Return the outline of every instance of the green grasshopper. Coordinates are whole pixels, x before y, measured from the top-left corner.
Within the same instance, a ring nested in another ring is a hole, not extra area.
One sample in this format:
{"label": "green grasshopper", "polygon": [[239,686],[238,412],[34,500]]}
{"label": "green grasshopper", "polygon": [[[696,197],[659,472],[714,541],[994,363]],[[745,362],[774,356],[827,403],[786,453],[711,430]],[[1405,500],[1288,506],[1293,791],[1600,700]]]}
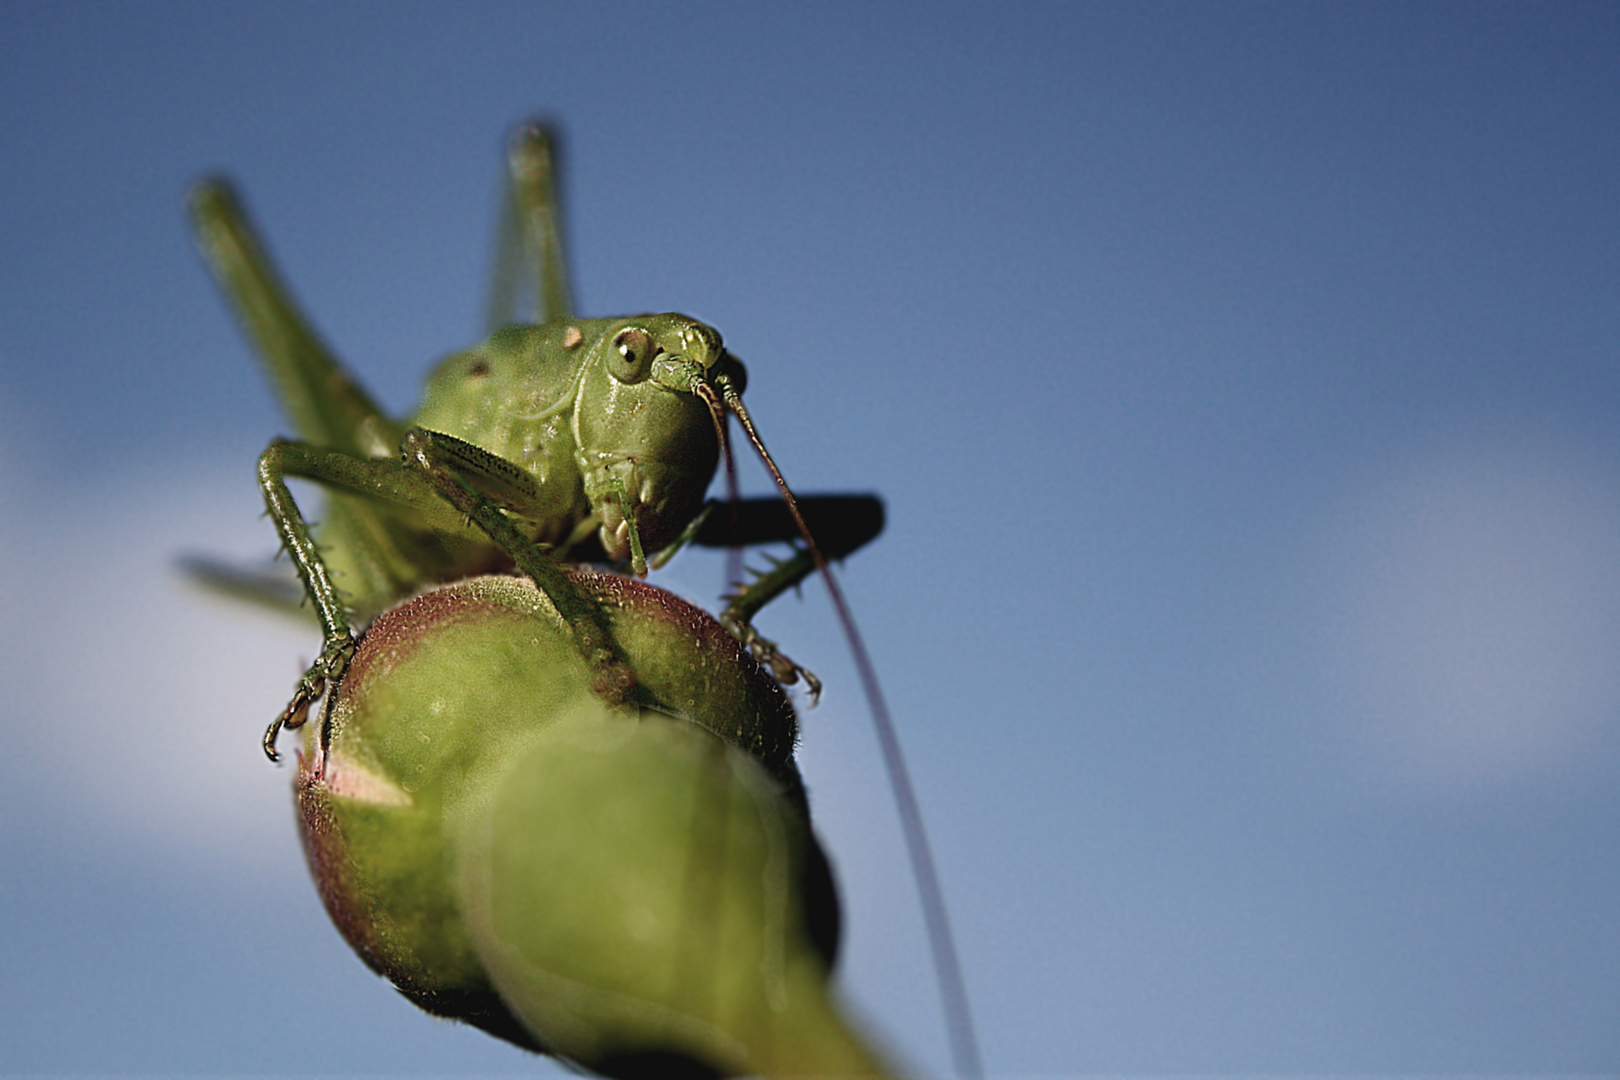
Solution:
{"label": "green grasshopper", "polygon": [[[595,319],[574,318],[558,228],[551,137],[537,126],[517,135],[510,156],[510,213],[516,217],[517,253],[507,244],[496,281],[516,282],[515,260],[537,264],[541,323],[503,326],[481,345],[449,357],[432,373],[419,411],[404,423],[387,416],[325,346],[283,286],[228,184],[206,180],[192,193],[191,210],[202,250],[251,338],[302,441],[275,440],[261,456],[257,471],[270,516],[314,606],[323,634],[321,651],[265,734],[262,747],[273,762],[280,730],[299,727],[355,651],[350,617],[362,624],[393,603],[428,586],[492,570],[515,570],[532,578],[559,606],[601,694],[610,700],[634,697],[634,679],[591,605],[570,604],[558,561],[614,561],[641,577],[687,543],[734,545],[804,537],[796,555],[734,590],[720,621],[784,684],[804,678],[814,699],[821,684],[755,631],[751,619],[764,604],[800,582],[825,558],[846,555],[882,530],[882,504],[872,495],[808,500],[802,515],[760,441],[741,399],[747,374],[712,326],[674,313]],[[704,499],[724,445],[726,412],[738,417],[787,498],[785,507],[749,502],[717,514]],[[288,476],[319,482],[331,492],[324,519],[314,535],[286,486]],[[262,592],[258,585],[203,567],[201,575],[235,592]],[[824,536],[817,549],[806,515]]]}
{"label": "green grasshopper", "polygon": [[[229,185],[205,181],[192,193],[191,208],[200,246],[256,349],[301,441],[274,440],[259,459],[258,477],[271,517],[323,630],[322,649],[261,741],[273,762],[279,731],[304,725],[311,707],[340,681],[357,647],[353,630],[412,593],[490,571],[516,572],[533,580],[561,618],[591,676],[591,690],[609,705],[647,704],[608,624],[608,614],[569,579],[564,562],[610,562],[641,576],[688,543],[721,546],[799,540],[794,555],[733,589],[719,620],[781,684],[805,680],[813,701],[820,683],[755,630],[751,620],[764,605],[820,568],[857,663],[894,790],[923,907],[960,1075],[980,1074],[965,992],[919,812],[874,673],[826,560],[851,554],[883,529],[882,503],[869,494],[795,499],[764,447],[741,398],[747,374],[713,327],[672,312],[601,320],[574,317],[559,231],[550,135],[528,126],[513,141],[502,253],[498,256],[491,324],[508,323],[516,281],[527,271],[536,278],[539,323],[500,326],[484,344],[445,359],[430,378],[421,408],[406,422],[388,417],[323,343],[282,284]],[[779,487],[783,501],[731,499],[722,510],[703,498],[726,448],[726,415],[736,416]],[[281,583],[195,562],[194,574],[222,591],[282,607]],[[330,492],[325,516],[314,534],[285,484],[288,477],[315,481]]]}

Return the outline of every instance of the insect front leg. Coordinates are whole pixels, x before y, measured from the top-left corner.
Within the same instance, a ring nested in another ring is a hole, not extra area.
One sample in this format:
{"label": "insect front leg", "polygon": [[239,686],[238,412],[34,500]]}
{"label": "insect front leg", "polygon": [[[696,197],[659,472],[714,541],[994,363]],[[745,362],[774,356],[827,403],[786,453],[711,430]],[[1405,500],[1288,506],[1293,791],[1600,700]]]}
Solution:
{"label": "insect front leg", "polygon": [[544,512],[536,482],[516,464],[470,443],[439,432],[416,428],[407,432],[401,444],[402,461],[420,472],[441,497],[480,529],[547,595],[572,634],[576,648],[592,674],[593,691],[613,705],[630,703],[637,684],[631,668],[614,637],[601,604],[577,587],[551,552],[524,534],[506,510],[520,517]]}

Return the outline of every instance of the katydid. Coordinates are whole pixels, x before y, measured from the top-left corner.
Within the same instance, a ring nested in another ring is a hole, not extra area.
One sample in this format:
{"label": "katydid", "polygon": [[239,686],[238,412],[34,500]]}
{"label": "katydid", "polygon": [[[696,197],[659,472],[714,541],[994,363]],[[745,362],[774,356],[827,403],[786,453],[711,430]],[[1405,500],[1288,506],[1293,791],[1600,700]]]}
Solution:
{"label": "katydid", "polygon": [[[780,484],[742,403],[746,372],[711,326],[674,313],[603,319],[574,318],[557,230],[550,139],[540,128],[527,128],[513,144],[511,195],[527,249],[538,254],[542,323],[501,327],[483,344],[445,359],[431,377],[419,412],[403,423],[387,416],[324,346],[275,273],[229,186],[205,181],[193,192],[192,209],[201,247],[253,340],[302,442],[274,442],[259,460],[259,478],[272,519],[312,601],[323,632],[321,652],[262,741],[272,761],[279,730],[298,726],[353,653],[350,611],[362,624],[388,605],[429,585],[489,570],[517,568],[545,587],[557,561],[605,557],[643,575],[685,543],[734,544],[786,539],[796,534],[789,518],[758,511],[747,515],[753,534],[727,528],[742,515],[710,514],[703,497],[718,467],[726,411],[739,417]],[[874,496],[811,501],[806,509],[825,538],[819,551],[802,519],[797,525],[805,546],[796,557],[736,589],[720,619],[785,684],[805,678],[814,697],[820,684],[752,628],[754,612],[813,571],[819,558],[845,555],[882,529],[882,506]],[[578,644],[607,688],[628,679],[588,613],[572,612]],[[284,482],[288,476],[318,481],[331,491],[324,520],[314,536]]]}
{"label": "katydid", "polygon": [[[322,628],[322,649],[261,741],[272,762],[280,730],[304,725],[311,707],[339,683],[357,648],[353,631],[405,597],[477,574],[513,571],[534,581],[556,611],[588,673],[591,691],[610,706],[650,703],[602,608],[572,584],[565,562],[607,562],[642,577],[686,543],[719,546],[798,540],[793,556],[734,588],[719,621],[782,684],[806,681],[813,700],[820,683],[753,628],[760,607],[820,569],[856,659],[895,791],[946,1002],[957,1068],[964,1076],[979,1073],[964,992],[920,818],[877,681],[827,561],[847,555],[882,531],[882,505],[873,495],[795,499],[771,460],[743,404],[746,373],[713,326],[674,312],[590,320],[574,316],[560,239],[550,136],[529,126],[512,143],[507,213],[514,226],[499,262],[490,339],[444,360],[431,376],[420,409],[404,422],[387,416],[324,344],[281,283],[229,185],[207,180],[193,191],[191,209],[201,248],[256,348],[300,441],[275,440],[262,454],[257,472],[268,510]],[[726,443],[727,416],[736,416],[778,485],[783,500],[704,501]],[[313,533],[286,485],[288,477],[315,481],[329,492],[325,516]],[[539,323],[510,325],[507,295],[527,266],[534,274]],[[271,599],[263,584],[204,565],[200,575],[229,590]]]}

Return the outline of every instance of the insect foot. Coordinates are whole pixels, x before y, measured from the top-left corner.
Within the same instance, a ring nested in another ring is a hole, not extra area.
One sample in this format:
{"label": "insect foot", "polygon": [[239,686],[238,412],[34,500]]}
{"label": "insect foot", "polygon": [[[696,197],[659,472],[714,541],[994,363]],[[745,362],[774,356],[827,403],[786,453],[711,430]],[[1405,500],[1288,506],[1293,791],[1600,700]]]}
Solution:
{"label": "insect foot", "polygon": [[792,752],[797,723],[787,697],[713,617],[662,590],[624,577],[570,569],[575,584],[599,603],[646,699],[635,706],[612,705],[591,692],[591,674],[551,601],[524,577],[486,576],[444,585],[384,613],[371,625],[305,741],[296,788],[305,851],[328,913],[362,959],[420,1007],[610,1077],[891,1075],[833,1003],[828,986],[839,917],[830,870],[814,836]]}
{"label": "insect foot", "polygon": [[754,660],[771,673],[778,682],[785,686],[795,685],[802,679],[805,684],[810,706],[817,706],[822,689],[822,682],[818,677],[783,654],[776,643],[761,636],[751,623],[741,622],[722,613],[721,621],[729,633],[747,648]]}
{"label": "insect foot", "polygon": [[263,750],[272,762],[280,761],[276,748],[276,741],[280,731],[298,729],[306,723],[310,707],[324,695],[328,684],[340,679],[356,649],[356,644],[351,635],[345,634],[329,643],[315,662],[302,677],[292,700],[266,731],[262,741]]}

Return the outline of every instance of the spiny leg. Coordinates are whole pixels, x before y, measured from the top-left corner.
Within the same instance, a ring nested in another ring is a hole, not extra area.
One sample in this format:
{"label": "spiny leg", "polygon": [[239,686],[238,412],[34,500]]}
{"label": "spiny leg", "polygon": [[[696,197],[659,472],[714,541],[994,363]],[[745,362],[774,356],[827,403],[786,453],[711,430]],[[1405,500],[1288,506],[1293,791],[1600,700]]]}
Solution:
{"label": "spiny leg", "polygon": [[[279,277],[231,186],[215,179],[195,186],[189,203],[200,248],[253,345],[294,428],[308,440],[360,457],[391,447],[398,430],[323,343]],[[281,477],[286,473],[284,443],[268,449],[259,464],[260,482],[269,511],[316,608],[323,632],[322,654],[304,675],[290,704],[266,732],[263,745],[271,761],[279,758],[273,743],[282,727],[298,727],[305,721],[309,706],[323,694],[327,683],[343,671],[353,647],[348,619],[325,563],[320,559],[305,522]]]}
{"label": "spiny leg", "polygon": [[791,559],[775,563],[769,571],[755,572],[754,581],[737,583],[733,592],[721,597],[728,602],[718,615],[721,625],[747,648],[756,661],[768,670],[776,680],[787,687],[803,680],[812,706],[818,703],[823,684],[815,674],[786,655],[775,641],[762,636],[752,622],[752,616],[771,599],[800,582],[817,568],[807,552],[801,551]]}
{"label": "spiny leg", "polygon": [[[348,612],[332,579],[330,569],[313,541],[307,523],[284,481],[289,476],[317,481],[339,492],[358,495],[413,510],[422,530],[462,528],[461,522],[420,475],[404,468],[396,459],[361,458],[324,447],[278,440],[265,450],[259,461],[259,479],[269,514],[314,606],[323,634],[321,653],[301,679],[291,702],[266,731],[263,745],[272,762],[279,759],[274,743],[282,728],[297,728],[306,721],[309,708],[343,672],[355,646]],[[397,595],[420,583],[414,579],[394,581],[391,591]]]}
{"label": "spiny leg", "polygon": [[438,432],[415,428],[407,432],[400,447],[403,461],[420,472],[445,501],[483,530],[549,598],[573,636],[578,652],[591,672],[594,692],[614,705],[630,702],[637,684],[629,664],[617,644],[602,606],[586,594],[566,575],[561,564],[544,548],[523,534],[501,507],[508,506],[521,515],[526,500],[534,497],[533,481],[520,467],[475,445]]}
{"label": "spiny leg", "polygon": [[325,693],[326,685],[341,676],[355,648],[347,613],[298,507],[285,483],[287,444],[277,443],[268,448],[259,459],[258,475],[268,511],[316,609],[323,636],[321,653],[301,678],[290,703],[266,730],[261,745],[272,763],[280,759],[274,743],[283,728],[295,729],[306,723],[309,707]]}
{"label": "spiny leg", "polygon": [[[719,619],[781,683],[791,685],[803,677],[813,702],[819,697],[821,684],[813,674],[782,654],[777,644],[759,635],[751,620],[767,603],[799,584],[818,569],[811,551],[801,547],[790,557],[745,583],[738,583]],[[803,520],[826,559],[842,559],[877,536],[884,526],[883,504],[876,495],[845,496],[812,496],[797,500]],[[732,509],[720,508],[707,516],[692,541],[702,546],[733,546],[800,539],[799,526],[782,500],[773,498],[740,500]]]}
{"label": "spiny leg", "polygon": [[[343,672],[355,646],[347,612],[302,515],[285,484],[286,475],[313,480],[346,495],[357,495],[410,510],[413,527],[424,532],[460,533],[471,519],[547,595],[568,627],[602,697],[616,704],[629,701],[636,682],[612,635],[601,606],[578,588],[549,553],[522,533],[501,508],[509,507],[519,513],[540,500],[534,480],[518,466],[468,443],[443,434],[413,428],[402,441],[400,458],[363,458],[308,444],[277,441],[261,456],[260,477],[270,514],[316,607],[323,634],[322,653],[300,681],[292,701],[265,734],[266,751],[275,761],[274,741],[281,728],[296,728],[306,721],[308,709]],[[398,593],[422,583],[414,580],[399,582]]]}

